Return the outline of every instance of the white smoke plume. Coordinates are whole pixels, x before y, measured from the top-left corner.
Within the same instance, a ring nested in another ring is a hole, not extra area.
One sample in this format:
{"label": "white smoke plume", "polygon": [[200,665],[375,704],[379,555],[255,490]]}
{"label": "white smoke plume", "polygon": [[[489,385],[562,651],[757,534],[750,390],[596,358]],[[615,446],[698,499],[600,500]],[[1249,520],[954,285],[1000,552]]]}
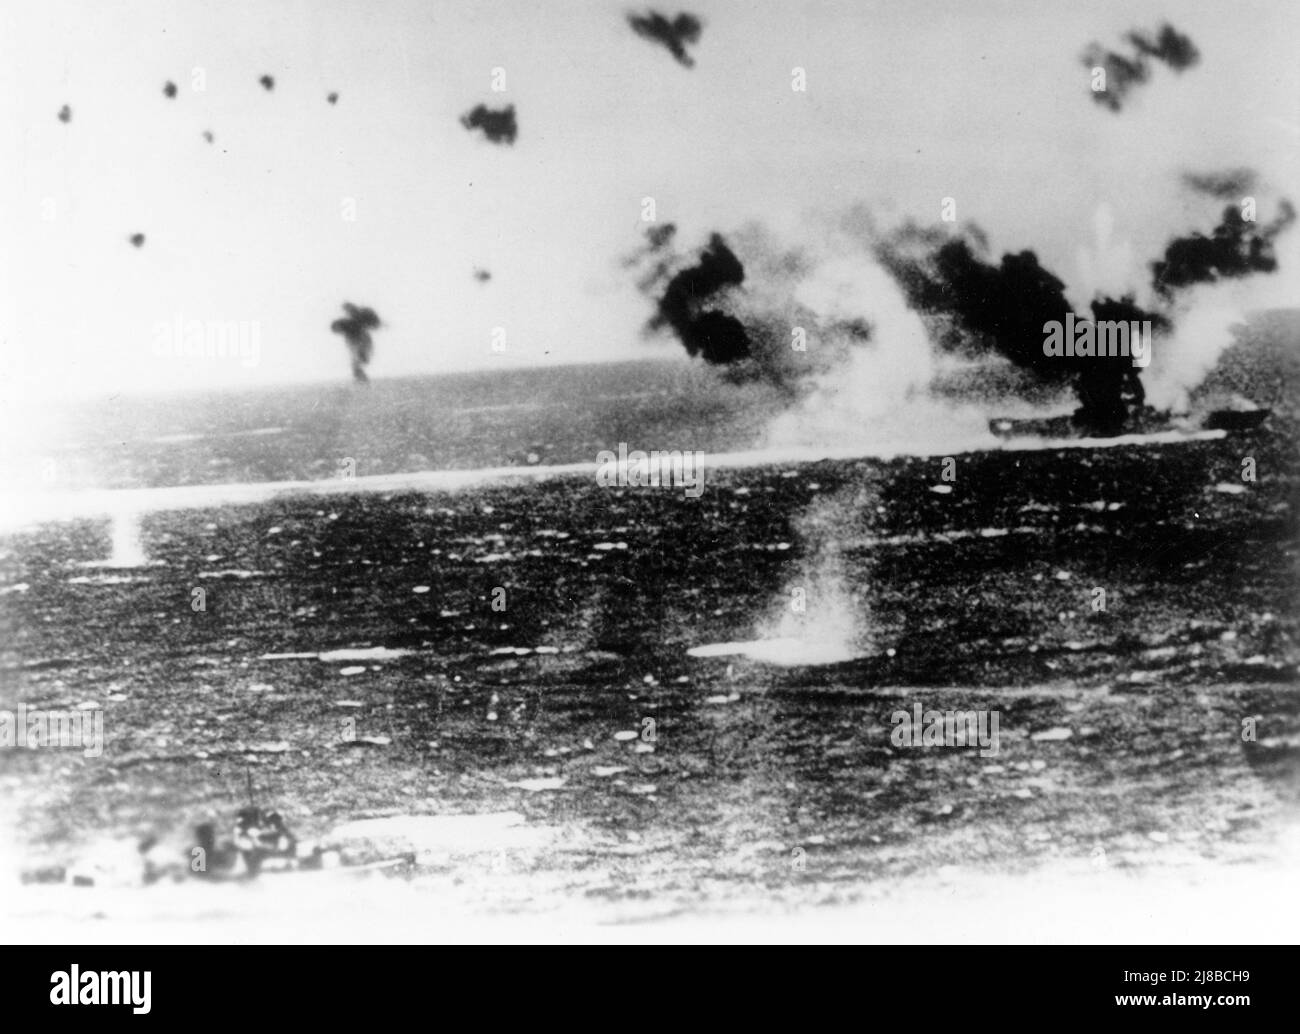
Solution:
{"label": "white smoke plume", "polygon": [[802,240],[778,239],[772,231],[750,227],[731,240],[746,269],[745,287],[730,298],[731,310],[746,324],[761,366],[775,372],[794,394],[794,403],[769,426],[767,445],[774,447],[799,446],[851,449],[857,446],[876,455],[939,451],[992,443],[984,413],[937,397],[932,390],[937,373],[954,362],[941,354],[924,319],[911,307],[893,276],[878,262],[857,221],[809,220]]}

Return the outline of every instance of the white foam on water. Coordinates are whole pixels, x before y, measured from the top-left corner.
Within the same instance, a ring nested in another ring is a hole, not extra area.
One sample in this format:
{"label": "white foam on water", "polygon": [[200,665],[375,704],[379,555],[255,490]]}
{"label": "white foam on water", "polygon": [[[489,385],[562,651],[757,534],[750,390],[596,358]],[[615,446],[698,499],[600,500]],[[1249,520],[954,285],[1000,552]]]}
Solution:
{"label": "white foam on water", "polygon": [[71,566],[82,568],[94,569],[135,568],[150,568],[167,566],[166,561],[151,561],[147,560],[138,564],[124,565],[110,558],[101,560],[79,561]]}
{"label": "white foam on water", "polygon": [[688,649],[688,656],[699,658],[734,656],[741,656],[760,662],[784,667],[815,666],[843,663],[864,656],[842,641],[833,639],[823,640],[788,637],[779,637],[752,641],[711,644]]}
{"label": "white foam on water", "polygon": [[372,647],[368,648],[345,648],[322,652],[318,655],[320,660],[327,662],[355,660],[379,660],[394,659],[406,656],[414,652],[406,649],[397,649],[382,647]]}
{"label": "white foam on water", "polygon": [[156,444],[176,444],[188,442],[223,438],[258,437],[283,433],[286,429],[282,427],[268,427],[209,434],[181,433],[171,434],[153,437],[145,440]]}
{"label": "white foam on water", "polygon": [[180,433],[176,434],[164,435],[146,439],[150,442],[158,444],[170,444],[201,440],[206,437],[205,435],[190,433]]}
{"label": "white foam on water", "polygon": [[302,659],[319,660],[327,663],[351,661],[363,661],[396,659],[413,654],[412,650],[381,647],[347,648],[319,652],[297,652],[269,653],[260,655],[259,660],[283,660]]}
{"label": "white foam on water", "polygon": [[[512,466],[463,470],[428,470],[394,474],[316,480],[217,484],[157,488],[15,493],[0,498],[0,531],[9,531],[45,522],[108,516],[115,517],[113,566],[143,566],[147,563],[138,539],[138,518],[145,513],[255,504],[282,497],[411,492],[455,492],[477,486],[578,476],[594,478],[600,466],[594,461],[531,467]],[[1029,451],[1114,448],[1132,445],[1165,445],[1225,438],[1226,430],[1194,432],[1172,431],[1105,438],[1057,439],[1028,438],[990,444],[946,443],[944,448],[855,443],[841,446],[798,445],[704,455],[703,466],[706,476],[710,470],[805,464],[828,460],[892,459],[904,456],[941,456],[990,451]],[[117,527],[124,514],[134,514],[134,523],[129,519]]]}

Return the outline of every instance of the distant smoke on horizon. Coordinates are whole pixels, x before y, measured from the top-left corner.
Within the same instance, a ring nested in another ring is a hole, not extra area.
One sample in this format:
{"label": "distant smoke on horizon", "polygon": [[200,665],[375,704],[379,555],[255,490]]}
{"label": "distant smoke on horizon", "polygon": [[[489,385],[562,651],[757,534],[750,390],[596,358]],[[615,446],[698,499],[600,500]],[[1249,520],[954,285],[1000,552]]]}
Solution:
{"label": "distant smoke on horizon", "polygon": [[[1138,369],[1127,356],[1052,357],[1044,354],[1044,326],[1053,322],[1063,326],[1075,308],[1066,297],[1066,283],[1042,265],[1034,251],[1004,254],[996,264],[984,257],[983,234],[977,230],[938,242],[926,241],[927,250],[919,256],[905,257],[895,241],[885,239],[876,252],[901,285],[911,305],[922,315],[947,319],[936,341],[966,353],[994,351],[1048,383],[1069,383],[1080,403],[1075,420],[1092,433],[1113,434],[1121,431],[1130,413],[1145,400]],[[1101,296],[1090,301],[1093,320],[1151,321],[1153,330],[1169,327],[1165,316],[1139,308],[1132,295],[1116,298]],[[908,227],[906,237],[916,240],[916,230]]]}
{"label": "distant smoke on horizon", "polygon": [[[642,249],[624,265],[641,270],[638,285],[656,304],[648,330],[670,329],[690,355],[722,368],[730,380],[766,380],[792,397],[797,418],[850,436],[861,430],[860,418],[910,406],[918,420],[939,365],[1004,358],[1046,386],[1072,390],[1079,403],[1074,418],[1085,432],[1119,434],[1149,396],[1144,376],[1159,386],[1153,401],[1167,408],[1186,398],[1229,342],[1221,298],[1209,305],[1218,315],[1207,324],[1200,288],[1277,269],[1272,242],[1295,220],[1294,208],[1283,199],[1273,222],[1257,227],[1231,206],[1210,236],[1197,233],[1173,239],[1152,267],[1151,287],[1136,278],[1119,292],[1094,294],[1087,304],[1092,320],[1150,324],[1159,341],[1149,368],[1135,367],[1130,356],[1046,356],[1044,324],[1086,318],[1067,297],[1067,285],[1029,249],[992,256],[985,234],[973,223],[951,230],[908,222],[883,230],[864,208],[852,209],[834,228],[818,227],[803,244],[778,244],[762,226],[710,236],[703,247],[683,255],[674,248],[678,229],[672,224],[650,226]],[[1209,181],[1210,192],[1250,180],[1235,172]],[[1185,323],[1201,332],[1210,324],[1220,329],[1191,341],[1178,330]]]}
{"label": "distant smoke on horizon", "polygon": [[365,369],[371,359],[373,352],[373,341],[369,332],[380,327],[382,323],[374,310],[344,302],[343,307],[347,316],[336,320],[331,324],[331,330],[342,335],[351,355],[352,373],[354,380],[358,383],[366,384],[369,380]]}

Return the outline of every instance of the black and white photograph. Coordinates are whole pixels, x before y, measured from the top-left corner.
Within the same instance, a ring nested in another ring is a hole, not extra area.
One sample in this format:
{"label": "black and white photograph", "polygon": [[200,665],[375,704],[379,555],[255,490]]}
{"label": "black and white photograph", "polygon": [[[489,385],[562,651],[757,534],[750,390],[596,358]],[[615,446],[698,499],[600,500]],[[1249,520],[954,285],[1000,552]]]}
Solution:
{"label": "black and white photograph", "polygon": [[[5,0],[0,9],[0,434],[0,941],[9,945],[1289,945],[1300,925],[1300,6],[1286,0],[908,0],[680,0],[687,6],[582,0]],[[1120,961],[1111,1005],[1243,1008],[1264,991],[1218,969],[1186,992]],[[149,992],[73,956],[36,995],[57,1005],[144,1004]]]}

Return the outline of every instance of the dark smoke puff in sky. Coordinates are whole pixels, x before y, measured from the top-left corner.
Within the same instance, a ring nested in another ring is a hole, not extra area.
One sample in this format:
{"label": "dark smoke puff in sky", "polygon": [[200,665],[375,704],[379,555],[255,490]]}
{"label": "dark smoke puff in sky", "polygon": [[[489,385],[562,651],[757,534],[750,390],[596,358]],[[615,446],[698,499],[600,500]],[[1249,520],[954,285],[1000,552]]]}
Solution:
{"label": "dark smoke puff in sky", "polygon": [[661,249],[671,244],[676,232],[676,226],[671,222],[656,226],[652,226],[646,230],[646,237],[649,247],[652,251]]}
{"label": "dark smoke puff in sky", "polygon": [[1210,283],[1225,278],[1238,278],[1257,272],[1271,272],[1278,268],[1273,246],[1274,239],[1295,220],[1295,209],[1288,200],[1279,202],[1279,214],[1271,223],[1261,226],[1246,220],[1236,204],[1224,208],[1222,220],[1209,236],[1198,233],[1172,240],[1167,246],[1163,258],[1151,264],[1153,288],[1167,299],[1175,290],[1199,283]]}
{"label": "dark smoke puff in sky", "polygon": [[1043,323],[1062,320],[1071,309],[1064,293],[1064,283],[1040,265],[1033,251],[1003,255],[1000,267],[983,260],[965,237],[949,237],[936,230],[936,238],[918,239],[922,245],[935,245],[920,259],[904,257],[898,250],[882,249],[881,259],[900,284],[913,307],[924,314],[952,316],[966,335],[967,344],[972,334],[992,345],[1000,353],[1018,364],[1035,369],[1047,379],[1063,379],[1067,372],[1058,360],[1043,355]]}
{"label": "dark smoke puff in sky", "polygon": [[1239,198],[1254,189],[1256,182],[1256,176],[1253,170],[1246,168],[1239,168],[1217,172],[1201,173],[1185,172],[1182,177],[1183,184],[1195,192],[1219,199]]}
{"label": "dark smoke puff in sky", "polygon": [[1150,78],[1150,61],[1160,61],[1179,73],[1199,62],[1199,52],[1189,37],[1180,33],[1166,22],[1155,37],[1139,31],[1128,32],[1126,38],[1133,48],[1133,55],[1126,55],[1103,47],[1094,41],[1081,58],[1086,68],[1102,67],[1106,74],[1105,90],[1092,92],[1093,100],[1116,112],[1120,111],[1129,93]]}
{"label": "dark smoke puff in sky", "polygon": [[676,225],[671,223],[648,226],[645,232],[646,244],[622,261],[625,268],[633,269],[640,266],[648,266],[648,270],[637,283],[637,288],[643,292],[650,292],[655,285],[667,279],[672,263],[671,248],[676,232]]}
{"label": "dark smoke puff in sky", "polygon": [[177,87],[173,82],[169,81],[164,84],[163,90],[164,96],[170,99],[174,99],[177,95]]}
{"label": "dark smoke puff in sky", "polygon": [[61,122],[66,123],[70,122],[72,116],[72,112],[70,106],[64,104],[58,113],[58,118]]}
{"label": "dark smoke puff in sky", "polygon": [[142,233],[134,233],[129,237],[129,241],[134,247],[138,248],[142,247],[145,242],[145,235]]}
{"label": "dark smoke puff in sky", "polygon": [[336,104],[339,98],[338,92],[332,92],[327,95],[327,102],[332,105]]}
{"label": "dark smoke puff in sky", "polygon": [[344,302],[343,307],[347,315],[331,323],[331,330],[342,335],[350,351],[353,377],[359,383],[368,383],[368,377],[365,370],[373,355],[373,344],[370,331],[381,326],[381,322],[374,310]]}
{"label": "dark smoke puff in sky", "polygon": [[[677,227],[671,223],[647,226],[644,245],[623,261],[625,268],[638,270],[638,288],[654,300],[655,313],[646,326],[650,332],[669,328],[690,354],[720,368],[725,379],[737,384],[762,381],[794,400],[813,388],[817,377],[830,375],[847,360],[850,349],[872,340],[872,328],[863,319],[819,315],[799,300],[800,287],[816,266],[802,250],[783,247],[756,223],[743,228],[728,241],[715,233],[704,248],[680,255],[673,246]],[[811,328],[819,344],[813,348],[792,348],[795,327]]]}
{"label": "dark smoke puff in sky", "polygon": [[665,16],[652,10],[643,15],[628,15],[628,24],[640,37],[662,44],[683,67],[692,68],[695,60],[686,52],[686,46],[697,44],[702,30],[702,21],[689,13],[681,12],[671,21]]}
{"label": "dark smoke puff in sky", "polygon": [[1187,35],[1179,33],[1171,24],[1165,22],[1154,39],[1147,34],[1137,31],[1130,32],[1127,37],[1140,54],[1160,61],[1179,73],[1197,63],[1200,56],[1198,49]]}
{"label": "dark smoke puff in sky", "polygon": [[1088,51],[1083,58],[1086,67],[1104,67],[1106,78],[1106,90],[1092,92],[1093,100],[1115,112],[1120,111],[1128,94],[1134,87],[1143,83],[1149,78],[1147,63],[1140,60],[1132,60],[1114,52],[1096,48]]}
{"label": "dark smoke puff in sky", "polygon": [[275,81],[273,77],[269,75],[264,75],[259,78],[259,82],[268,92],[273,90],[275,85]]}
{"label": "dark smoke puff in sky", "polygon": [[512,145],[517,137],[517,126],[515,109],[512,104],[498,111],[490,109],[484,105],[479,104],[460,118],[460,122],[468,130],[481,129],[488,140],[494,143]]}
{"label": "dark smoke puff in sky", "polygon": [[[713,307],[726,289],[744,283],[745,268],[720,235],[714,233],[695,265],[682,269],[670,278],[658,302],[657,312],[651,323],[651,329],[670,327],[691,356],[700,356],[711,364],[731,364],[750,355],[750,340],[743,324],[737,318]],[[672,232],[668,230],[652,238],[652,248],[656,250],[671,240]]]}

